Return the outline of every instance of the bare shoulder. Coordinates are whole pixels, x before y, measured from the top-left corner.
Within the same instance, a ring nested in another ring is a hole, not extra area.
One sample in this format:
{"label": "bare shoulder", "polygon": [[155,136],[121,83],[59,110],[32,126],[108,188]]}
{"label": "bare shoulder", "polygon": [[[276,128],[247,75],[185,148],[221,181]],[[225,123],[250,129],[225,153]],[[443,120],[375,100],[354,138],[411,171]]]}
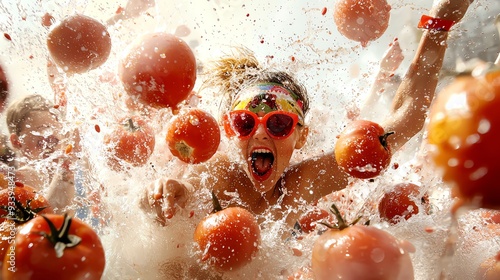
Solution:
{"label": "bare shoulder", "polygon": [[292,166],[285,172],[285,187],[305,200],[309,202],[314,202],[326,195],[346,187],[348,182],[348,178],[347,174],[340,170],[336,161],[333,153],[327,153],[310,158]]}

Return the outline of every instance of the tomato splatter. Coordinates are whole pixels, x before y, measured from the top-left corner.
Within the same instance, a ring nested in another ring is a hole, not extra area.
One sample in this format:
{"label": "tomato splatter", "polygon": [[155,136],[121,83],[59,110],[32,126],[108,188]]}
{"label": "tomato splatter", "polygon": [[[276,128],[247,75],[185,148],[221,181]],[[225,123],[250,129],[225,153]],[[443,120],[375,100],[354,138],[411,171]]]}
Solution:
{"label": "tomato splatter", "polygon": [[327,12],[327,8],[325,7],[324,6],[321,12],[322,15],[325,15]]}
{"label": "tomato splatter", "polygon": [[95,127],[95,131],[98,133],[100,133],[100,126],[96,124]]}
{"label": "tomato splatter", "polygon": [[7,40],[12,41],[12,40],[11,36],[7,33],[4,33],[4,36]]}

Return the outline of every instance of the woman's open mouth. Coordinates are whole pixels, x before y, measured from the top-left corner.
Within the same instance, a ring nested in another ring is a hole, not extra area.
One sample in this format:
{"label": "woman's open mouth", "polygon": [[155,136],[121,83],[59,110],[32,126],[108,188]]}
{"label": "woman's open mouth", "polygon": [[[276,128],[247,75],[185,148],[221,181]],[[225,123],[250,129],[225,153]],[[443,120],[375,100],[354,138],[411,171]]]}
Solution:
{"label": "woman's open mouth", "polygon": [[262,181],[266,180],[271,174],[274,161],[274,156],[271,150],[262,148],[254,150],[251,154],[251,162],[252,172],[254,176],[257,180]]}

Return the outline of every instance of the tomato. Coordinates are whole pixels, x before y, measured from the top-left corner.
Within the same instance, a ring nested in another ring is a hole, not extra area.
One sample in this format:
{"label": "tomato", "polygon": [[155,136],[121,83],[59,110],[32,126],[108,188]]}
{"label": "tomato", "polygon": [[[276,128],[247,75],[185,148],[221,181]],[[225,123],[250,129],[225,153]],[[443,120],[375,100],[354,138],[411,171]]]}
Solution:
{"label": "tomato", "polygon": [[260,242],[260,228],[254,215],[247,210],[239,207],[230,207],[210,214],[199,222],[194,232],[194,241],[198,244],[202,254],[201,260],[207,262],[218,270],[223,271],[235,270],[250,262],[257,253]]}
{"label": "tomato", "polygon": [[47,45],[50,54],[55,63],[67,73],[83,73],[96,68],[100,66],[106,62],[110,54],[111,48],[111,38],[106,28],[102,23],[90,17],[79,14],[75,14],[65,18],[59,23],[53,26],[49,32],[47,39]]}
{"label": "tomato", "polygon": [[1,262],[0,264],[0,268],[2,267],[4,258],[6,254],[9,249],[10,245],[14,244],[15,237],[17,233],[19,227],[20,226],[13,221],[9,221],[7,220],[1,223],[0,224],[0,258]]}
{"label": "tomato", "polygon": [[39,216],[26,223],[19,231],[15,239],[15,246],[11,246],[5,257],[2,273],[4,280],[15,279],[36,279],[40,280],[47,279],[55,280],[60,279],[68,280],[75,279],[101,279],[105,266],[105,256],[101,241],[98,236],[92,228],[80,220],[63,215],[48,214],[43,216]]}
{"label": "tomato", "polygon": [[396,224],[403,218],[407,220],[414,215],[418,214],[421,208],[428,207],[428,195],[426,194],[421,195],[419,186],[412,183],[400,183],[395,185],[392,189],[385,193],[378,205],[379,212],[382,219],[391,223],[392,224]]}
{"label": "tomato", "polygon": [[386,170],[391,160],[391,150],[386,140],[391,133],[385,133],[383,128],[377,123],[365,120],[358,120],[350,123],[340,135],[335,146],[335,157],[340,168],[352,176],[363,179],[372,178],[378,176],[382,171]]}
{"label": "tomato", "polygon": [[366,47],[369,41],[375,40],[382,36],[388,27],[391,7],[386,0],[365,0],[361,1],[355,0],[341,0],[336,2],[334,9],[334,20],[339,32],[348,39],[360,42],[363,47]]}
{"label": "tomato", "polygon": [[175,110],[178,104],[187,98],[194,86],[196,79],[196,62],[194,54],[187,44],[182,40],[174,35],[162,32],[144,34],[133,42],[127,54],[119,63],[119,76],[127,93],[134,96],[138,96],[140,101],[150,106],[163,108],[169,107]]}
{"label": "tomato", "polygon": [[1,65],[0,66],[0,112],[3,112],[3,110],[5,107],[6,101],[8,97],[9,89],[7,78]]}
{"label": "tomato", "polygon": [[440,92],[430,109],[430,117],[428,127],[429,154],[441,173],[443,180],[449,184],[455,196],[459,197],[464,203],[472,203],[478,207],[497,209],[500,208],[500,190],[497,186],[500,178],[500,149],[498,149],[498,140],[500,136],[500,88],[500,68],[494,68],[485,74],[477,77],[466,75],[459,76]]}
{"label": "tomato", "polygon": [[34,218],[37,214],[52,213],[53,211],[45,197],[41,195],[33,188],[29,186],[20,184],[18,182],[17,187],[0,190],[0,223],[1,223],[7,220],[12,220],[19,224],[24,223]]}
{"label": "tomato", "polygon": [[304,233],[309,233],[315,230],[318,223],[327,221],[331,222],[331,218],[330,220],[331,214],[327,211],[318,207],[314,207],[314,208],[300,216],[300,217],[297,223],[300,227],[300,230]]}
{"label": "tomato", "polygon": [[337,228],[333,228],[328,230],[321,235],[314,241],[311,259],[311,267],[316,280],[329,279],[338,279],[355,280],[359,279],[374,280],[382,279],[407,280],[414,280],[413,266],[405,245],[386,231],[370,226],[347,224],[342,218],[337,208],[332,206],[338,221]]}
{"label": "tomato", "polygon": [[218,124],[214,117],[206,111],[199,109],[188,109],[181,112],[170,121],[167,132],[166,139],[169,148],[173,155],[185,162],[193,164],[204,162],[211,158],[216,152],[220,143],[220,129]]}
{"label": "tomato", "polygon": [[145,120],[138,116],[133,116],[131,117],[123,118],[118,126],[109,134],[104,137],[104,143],[111,149],[110,154],[112,155],[108,159],[108,164],[116,170],[119,169],[120,165],[116,159],[125,161],[135,166],[140,166],[145,164],[153,152],[155,147],[155,136],[152,127],[147,124]]}

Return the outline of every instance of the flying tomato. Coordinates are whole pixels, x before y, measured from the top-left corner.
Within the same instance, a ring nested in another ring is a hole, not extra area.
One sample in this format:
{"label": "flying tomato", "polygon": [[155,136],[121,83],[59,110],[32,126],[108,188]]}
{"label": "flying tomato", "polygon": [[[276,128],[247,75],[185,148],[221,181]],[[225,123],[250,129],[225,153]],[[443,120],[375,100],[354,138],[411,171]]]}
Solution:
{"label": "flying tomato", "polygon": [[196,80],[196,59],[190,47],[181,39],[174,35],[162,32],[157,32],[144,35],[131,44],[127,54],[121,61],[119,65],[119,75],[125,89],[128,94],[134,96],[138,96],[141,102],[150,106],[160,108],[168,107],[176,110],[178,104],[186,99],[193,88]]}
{"label": "flying tomato", "polygon": [[421,194],[419,185],[411,183],[400,183],[395,185],[392,189],[386,192],[379,202],[378,206],[379,214],[382,219],[391,223],[392,224],[397,224],[402,219],[407,220],[414,215],[417,215],[420,211],[421,208],[424,212],[428,212],[429,200],[427,194]]}
{"label": "flying tomato", "polygon": [[194,234],[194,240],[198,244],[202,254],[201,260],[207,262],[216,269],[222,271],[228,271],[237,269],[248,263],[254,258],[258,251],[260,242],[260,228],[254,215],[247,210],[240,207],[230,207],[222,210],[213,194],[215,212],[210,214],[201,221],[196,228]]}
{"label": "flying tomato", "polygon": [[111,52],[111,39],[106,27],[102,23],[90,17],[79,14],[75,14],[64,19],[59,23],[51,28],[47,38],[47,44],[50,55],[56,64],[67,73],[83,73],[96,68],[100,66],[106,62]]}
{"label": "flying tomato", "polygon": [[214,117],[207,112],[200,109],[190,109],[182,111],[170,121],[166,137],[169,149],[174,156],[187,163],[195,164],[207,161],[216,153],[220,143],[220,129],[218,124]]}
{"label": "flying tomato", "polygon": [[143,165],[147,162],[154,150],[155,146],[155,137],[154,132],[151,126],[147,124],[145,120],[138,116],[133,116],[122,119],[119,125],[115,128],[111,134],[107,135],[104,139],[104,143],[109,146],[111,156],[108,161],[109,165],[115,169],[119,169],[119,165],[116,159],[125,161],[135,166],[139,166]]}
{"label": "flying tomato", "polygon": [[387,137],[394,133],[390,132],[386,133],[382,127],[377,123],[365,120],[358,120],[350,123],[340,135],[335,146],[335,157],[340,168],[352,176],[357,178],[364,179],[372,178],[378,176],[382,171],[386,170],[391,160],[391,150],[387,142]]}
{"label": "flying tomato", "polygon": [[500,135],[500,76],[500,68],[494,68],[481,75],[476,77],[469,75],[458,76],[454,81],[440,92],[430,110],[430,118],[428,126],[428,141],[430,145],[429,153],[434,162],[442,173],[442,177],[445,182],[449,183],[454,195],[460,198],[465,202],[480,207],[496,209],[500,209],[500,193],[497,182],[500,178],[500,150],[497,146]]}

